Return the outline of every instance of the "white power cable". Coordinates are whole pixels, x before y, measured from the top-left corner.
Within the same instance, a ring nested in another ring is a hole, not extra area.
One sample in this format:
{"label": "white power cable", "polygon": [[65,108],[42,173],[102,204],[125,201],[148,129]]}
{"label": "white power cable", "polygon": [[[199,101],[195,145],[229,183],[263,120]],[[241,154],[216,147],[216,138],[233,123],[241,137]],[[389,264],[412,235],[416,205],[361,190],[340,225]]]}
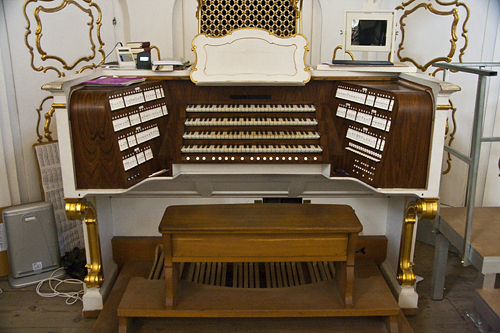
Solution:
{"label": "white power cable", "polygon": [[[37,286],[36,290],[37,294],[43,297],[66,297],[66,304],[70,305],[74,304],[79,300],[80,300],[84,293],[84,289],[79,290],[77,291],[61,292],[56,289],[63,284],[77,284],[83,286],[83,282],[77,279],[61,279],[53,277],[56,272],[61,269],[65,269],[62,267],[57,269],[52,273],[50,277],[40,281]],[[42,286],[46,282],[48,282],[52,292],[50,293],[41,292],[40,290]],[[53,281],[57,282],[56,286],[52,286]]]}

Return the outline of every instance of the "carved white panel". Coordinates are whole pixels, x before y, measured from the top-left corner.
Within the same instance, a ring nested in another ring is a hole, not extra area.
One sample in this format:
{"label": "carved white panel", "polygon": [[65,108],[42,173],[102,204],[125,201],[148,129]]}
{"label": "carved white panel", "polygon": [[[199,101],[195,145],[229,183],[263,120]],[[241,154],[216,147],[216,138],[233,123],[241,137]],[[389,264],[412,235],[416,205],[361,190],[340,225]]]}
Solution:
{"label": "carved white panel", "polygon": [[222,37],[211,37],[200,34],[193,39],[193,50],[196,56],[196,63],[193,67],[191,73],[191,80],[199,85],[246,84],[257,84],[262,85],[271,84],[294,85],[303,85],[310,80],[310,71],[305,62],[305,55],[308,50],[308,41],[304,36],[299,34],[292,37],[282,38],[272,34],[265,30],[245,28],[236,30],[229,34]]}

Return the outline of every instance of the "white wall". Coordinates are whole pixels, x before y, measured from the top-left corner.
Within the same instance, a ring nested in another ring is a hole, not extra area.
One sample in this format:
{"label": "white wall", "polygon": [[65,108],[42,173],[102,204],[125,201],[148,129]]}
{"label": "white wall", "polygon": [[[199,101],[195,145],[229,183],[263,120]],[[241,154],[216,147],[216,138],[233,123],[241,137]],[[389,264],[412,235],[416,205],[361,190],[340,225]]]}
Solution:
{"label": "white wall", "polygon": [[[27,196],[21,193],[23,183],[18,181],[17,172],[18,167],[16,161],[19,165],[20,170],[23,166],[23,161],[20,149],[16,149],[14,142],[19,142],[20,136],[16,108],[13,98],[9,98],[14,96],[13,81],[13,77],[11,69],[11,59],[9,51],[8,42],[7,28],[5,20],[5,14],[3,6],[3,2],[0,2],[0,102],[0,174],[3,175],[0,179],[0,193],[2,193],[0,200],[0,207],[21,203],[21,198]],[[19,157],[20,158],[16,158],[16,152]]]}
{"label": "white wall", "polygon": [[[0,45],[2,60],[1,67],[0,94],[5,94],[8,98],[2,99],[0,119],[3,142],[3,152],[6,156],[9,183],[7,187],[0,188],[2,193],[11,193],[14,197],[13,203],[24,203],[40,200],[41,196],[35,157],[32,145],[37,142],[36,128],[37,118],[36,110],[44,98],[50,95],[40,89],[42,85],[58,78],[58,74],[54,70],[36,71],[31,66],[30,53],[25,38],[27,23],[23,13],[23,1],[3,0],[0,27]],[[44,50],[50,55],[55,53],[70,64],[80,57],[90,54],[89,28],[85,25],[90,18],[72,4],[64,9],[64,15],[40,13],[43,25],[41,43]],[[104,49],[107,54],[114,45],[114,36],[112,22],[113,13],[112,2],[100,1],[99,5],[103,14],[103,24],[101,31],[105,45]],[[34,7],[42,5],[49,7],[51,3],[32,3],[27,6],[27,13],[31,15],[30,28],[31,32],[28,36],[28,45],[34,47],[36,23],[33,16]],[[34,68],[55,64],[49,60],[43,61],[36,56],[33,63]],[[44,121],[43,116],[49,109],[50,100],[44,107],[42,114],[42,127]],[[55,121],[52,121],[53,138],[57,138]],[[62,70],[68,76],[76,70]],[[100,60],[100,54],[96,54],[96,59]],[[72,39],[75,35],[79,39]]]}
{"label": "white wall", "polygon": [[[470,42],[463,62],[474,62],[481,61],[488,62],[500,60],[499,55],[494,53],[498,38],[499,10],[499,1],[483,1],[476,4],[476,2],[470,3],[478,6],[471,7],[471,19],[468,25],[470,29]],[[457,108],[457,140],[453,143],[454,147],[467,154],[469,153],[470,145],[469,139],[472,132],[473,113],[477,86],[477,76],[471,74],[459,73],[450,75],[450,79],[462,87],[462,91],[451,98]],[[443,202],[455,206],[461,205],[465,199],[465,191],[467,167],[455,157],[452,167],[452,172],[444,176],[441,196],[444,198]],[[482,144],[481,160],[476,201],[476,206],[482,206],[483,196],[486,184],[486,177],[489,155],[489,144]],[[492,107],[491,103],[496,104],[496,95],[493,91],[486,103],[490,104],[485,119],[485,134],[489,132],[491,134],[493,130],[492,126],[496,111],[496,107]],[[461,201],[457,196],[457,192],[462,194]],[[490,82],[495,83],[498,79],[493,78]],[[458,180],[462,179],[462,185]],[[463,186],[464,190],[460,191]],[[487,201],[489,198],[484,197]]]}
{"label": "white wall", "polygon": [[[483,206],[500,206],[500,197],[499,193],[500,185],[500,142],[495,143],[487,143],[483,144],[484,163],[487,163],[485,167],[484,193]],[[490,79],[490,84],[488,96],[487,113],[484,136],[500,137],[500,87],[500,79],[497,77]],[[494,60],[500,61],[500,34],[497,34],[495,40]],[[500,31],[500,21],[497,16],[497,32]],[[497,11],[500,5],[497,1],[496,6]]]}

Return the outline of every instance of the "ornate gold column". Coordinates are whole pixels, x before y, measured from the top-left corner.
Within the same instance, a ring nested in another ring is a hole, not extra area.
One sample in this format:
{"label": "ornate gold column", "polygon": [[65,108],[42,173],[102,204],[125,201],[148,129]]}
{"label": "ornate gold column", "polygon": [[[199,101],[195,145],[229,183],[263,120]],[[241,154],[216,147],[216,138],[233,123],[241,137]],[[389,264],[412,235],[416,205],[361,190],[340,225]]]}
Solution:
{"label": "ornate gold column", "polygon": [[399,262],[397,278],[400,285],[414,285],[416,281],[416,277],[412,269],[414,264],[411,261],[412,242],[413,238],[415,224],[418,219],[433,219],[437,213],[437,204],[438,198],[433,198],[421,199],[419,198],[407,204],[405,211],[401,240]]}
{"label": "ornate gold column", "polygon": [[71,220],[79,219],[85,222],[87,228],[88,244],[88,250],[90,258],[90,263],[87,263],[86,268],[88,268],[88,274],[84,280],[88,288],[97,287],[101,287],[103,283],[104,279],[102,271],[102,262],[100,244],[96,213],[93,205],[84,198],[82,199],[66,199],[66,203],[65,208],[67,217]]}

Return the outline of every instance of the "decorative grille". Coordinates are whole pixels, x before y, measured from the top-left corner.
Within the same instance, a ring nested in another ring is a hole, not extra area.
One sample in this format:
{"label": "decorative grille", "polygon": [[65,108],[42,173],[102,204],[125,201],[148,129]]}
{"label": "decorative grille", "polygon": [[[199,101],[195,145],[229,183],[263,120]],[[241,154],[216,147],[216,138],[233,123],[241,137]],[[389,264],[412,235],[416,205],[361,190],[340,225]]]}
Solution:
{"label": "decorative grille", "polygon": [[249,0],[200,0],[200,6],[199,18],[200,22],[200,33],[215,37],[219,37],[227,34],[233,30],[240,28],[260,28],[271,32],[281,37],[291,36],[297,33],[297,23],[299,12],[297,5],[298,0],[281,0],[271,1]]}

